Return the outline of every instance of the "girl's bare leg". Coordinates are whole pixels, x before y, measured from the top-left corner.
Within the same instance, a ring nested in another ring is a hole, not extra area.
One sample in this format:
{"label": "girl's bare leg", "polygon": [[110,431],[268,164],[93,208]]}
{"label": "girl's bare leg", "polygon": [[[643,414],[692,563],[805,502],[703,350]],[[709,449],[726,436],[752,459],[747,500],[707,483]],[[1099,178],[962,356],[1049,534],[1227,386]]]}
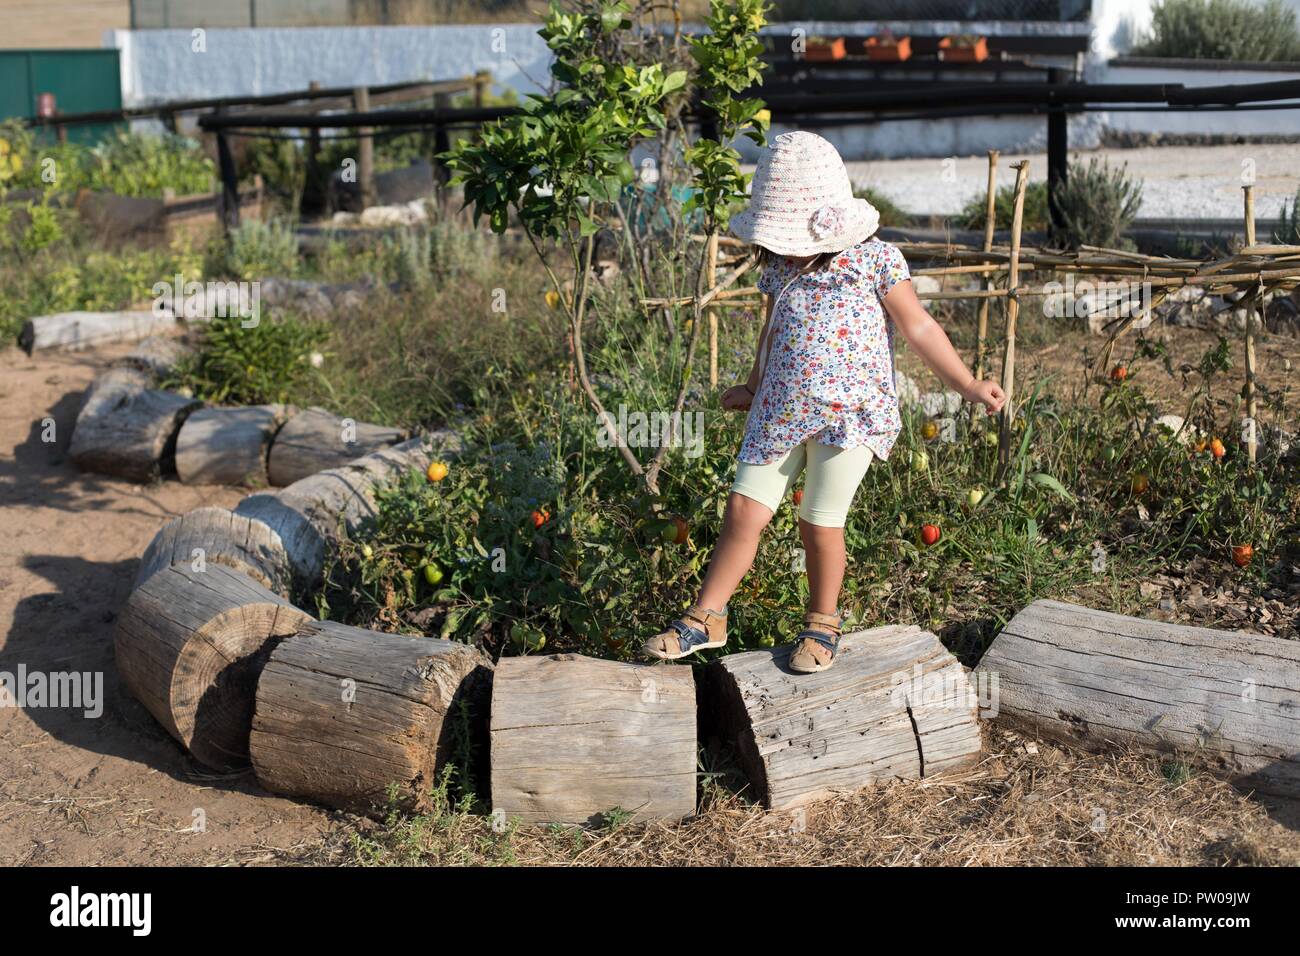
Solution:
{"label": "girl's bare leg", "polygon": [[800,518],[800,531],[806,554],[806,566],[810,590],[808,610],[822,614],[837,615],[840,593],[846,569],[846,552],[843,528],[813,525]]}
{"label": "girl's bare leg", "polygon": [[701,607],[721,612],[752,565],[756,555],[762,531],[771,520],[774,512],[758,502],[739,493],[731,493],[728,498],[722,530],[713,552],[697,602]]}

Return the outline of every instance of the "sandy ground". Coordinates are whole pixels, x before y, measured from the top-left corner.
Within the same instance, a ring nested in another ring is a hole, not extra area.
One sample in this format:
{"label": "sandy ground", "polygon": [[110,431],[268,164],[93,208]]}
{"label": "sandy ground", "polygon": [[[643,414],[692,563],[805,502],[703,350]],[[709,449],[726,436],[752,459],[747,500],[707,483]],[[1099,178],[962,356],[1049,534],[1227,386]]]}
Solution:
{"label": "sandy ground", "polygon": [[[65,457],[82,391],[115,351],[28,357],[12,348],[0,352],[0,644],[0,671],[91,672],[102,677],[103,715],[92,719],[83,710],[0,707],[0,864],[214,864],[270,862],[314,841],[332,825],[326,812],[264,794],[250,774],[217,777],[197,766],[120,684],[113,663],[113,620],[130,590],[140,555],[163,521],[201,505],[232,506],[242,495],[236,489],[186,486],[174,481],[143,487],[79,472]],[[54,420],[57,442],[42,442],[46,418]],[[207,827],[194,833],[197,810]]]}
{"label": "sandy ground", "polygon": [[[1130,174],[1145,181],[1139,218],[1211,218],[1234,219],[1241,217],[1243,174],[1253,171],[1258,219],[1276,219],[1284,201],[1290,204],[1300,186],[1300,144],[1244,144],[1213,146],[1106,149],[1074,153],[1073,157],[1086,163],[1092,157],[1103,158],[1112,165],[1127,164]],[[854,185],[877,188],[907,212],[919,215],[951,215],[959,212],[971,198],[984,195],[987,183],[987,156],[946,159],[928,158],[847,163]],[[1031,181],[1046,178],[1046,154],[1002,154],[999,166],[999,186],[1013,186],[1016,175],[1010,164],[1029,158]]]}

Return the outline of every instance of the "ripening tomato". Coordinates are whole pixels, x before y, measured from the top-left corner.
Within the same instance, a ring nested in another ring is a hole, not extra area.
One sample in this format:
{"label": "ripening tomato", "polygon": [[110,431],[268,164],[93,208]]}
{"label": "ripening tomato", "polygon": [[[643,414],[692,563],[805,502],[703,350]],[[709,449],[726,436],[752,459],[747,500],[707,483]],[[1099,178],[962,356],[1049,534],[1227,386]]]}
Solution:
{"label": "ripening tomato", "polygon": [[1253,557],[1253,546],[1247,542],[1247,544],[1233,545],[1231,551],[1233,563],[1239,567],[1245,567],[1250,564]]}
{"label": "ripening tomato", "polygon": [[921,433],[924,440],[931,441],[938,437],[939,433],[939,426],[933,420],[927,420],[922,426]]}
{"label": "ripening tomato", "polygon": [[1210,452],[1216,460],[1223,458],[1226,453],[1226,449],[1221,440],[1216,437],[1212,439],[1209,445]]}
{"label": "ripening tomato", "polygon": [[1118,383],[1126,380],[1128,376],[1128,370],[1126,366],[1122,364],[1118,364],[1111,370],[1111,376],[1112,380]]}
{"label": "ripening tomato", "polygon": [[685,519],[679,516],[671,518],[675,532],[672,542],[678,545],[683,545],[687,543],[689,535],[689,526]]}
{"label": "ripening tomato", "polygon": [[549,512],[545,509],[536,509],[531,512],[531,519],[535,529],[542,527],[550,518]]}
{"label": "ripening tomato", "polygon": [[1131,479],[1131,489],[1134,495],[1141,495],[1146,493],[1149,488],[1149,478],[1144,474],[1139,472],[1134,474]]}
{"label": "ripening tomato", "polygon": [[426,475],[429,480],[436,483],[442,481],[449,474],[449,468],[444,462],[436,461],[430,464],[426,471]]}
{"label": "ripening tomato", "polygon": [[804,494],[803,489],[799,488],[794,490],[792,494],[792,499],[795,506],[800,507]]}

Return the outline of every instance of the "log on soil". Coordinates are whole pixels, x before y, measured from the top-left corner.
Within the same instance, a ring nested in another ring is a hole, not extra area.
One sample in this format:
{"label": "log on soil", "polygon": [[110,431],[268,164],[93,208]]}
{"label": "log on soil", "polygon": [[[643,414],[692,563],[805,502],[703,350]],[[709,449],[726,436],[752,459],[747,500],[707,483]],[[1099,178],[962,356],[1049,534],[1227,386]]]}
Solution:
{"label": "log on soil", "polygon": [[794,646],[727,655],[704,668],[700,690],[706,739],[716,736],[734,749],[756,797],[771,809],[792,808],[837,792],[854,790],[881,779],[914,779],[968,766],[977,760],[982,746],[975,693],[960,663],[945,649],[936,636],[913,626],[886,626],[843,636],[834,667],[814,675],[791,672],[787,662]]}
{"label": "log on soil", "polygon": [[178,325],[176,318],[168,311],[158,315],[151,311],[128,311],[124,312],[68,312],[31,318],[23,326],[19,335],[19,345],[29,354],[37,350],[56,348],[81,349],[112,343],[140,341],[149,337],[174,331]]}
{"label": "log on soil", "polygon": [[91,386],[75,424],[69,451],[73,462],[81,469],[139,482],[153,481],[173,470],[176,435],[184,419],[203,403],[177,394],[147,387],[152,376],[135,368],[117,367],[102,373]]}
{"label": "log on soil", "polygon": [[292,594],[292,570],[287,553],[277,533],[260,522],[222,508],[203,507],[171,520],[160,529],[144,552],[134,585],[138,587],[151,575],[174,564],[186,564],[196,571],[210,563],[220,564],[246,575],[268,589],[286,598]]}
{"label": "log on soil", "polygon": [[341,539],[375,515],[375,492],[380,485],[393,481],[409,470],[426,468],[431,457],[423,439],[413,439],[398,445],[364,456],[342,467],[321,472],[274,492],[258,493],[245,498],[235,509],[235,513],[261,522],[278,534],[288,554],[293,571],[296,593],[313,586],[320,577],[328,553]]}
{"label": "log on soil", "polygon": [[271,485],[286,486],[324,470],[339,467],[357,458],[401,441],[406,435],[401,430],[340,418],[319,408],[310,408],[293,417],[276,436],[269,458],[269,476]]}
{"label": "log on soil", "polygon": [[116,666],[128,689],[198,761],[219,771],[246,767],[257,677],[275,644],[312,619],[306,614],[251,579],[219,564],[209,563],[201,573],[184,564],[170,566],[147,578],[132,594],[119,617],[116,634]]}
{"label": "log on soil", "polygon": [[259,781],[269,791],[343,809],[365,813],[384,810],[391,790],[397,806],[407,810],[427,809],[429,794],[456,751],[476,737],[474,723],[486,724],[491,662],[481,651],[457,642],[376,632],[329,622],[311,622],[273,650],[258,683],[249,752]]}
{"label": "log on soil", "polygon": [[639,818],[677,819],[694,813],[696,789],[696,695],[691,668],[620,663],[566,654],[553,656],[505,658],[498,662],[493,678],[490,735],[492,805],[495,812],[530,823],[588,824],[617,806]]}
{"label": "log on soil", "polygon": [[1300,797],[1300,641],[1139,619],[1055,601],[1037,601],[1016,615],[996,638],[977,667],[997,694],[997,719],[1091,750],[1114,744],[1161,754],[1182,753],[1198,764],[1260,791]]}
{"label": "log on soil", "polygon": [[178,435],[175,454],[176,471],[180,481],[190,484],[267,485],[267,458],[271,442],[294,411],[290,406],[273,404],[230,408],[209,407],[195,411],[185,421]]}
{"label": "log on soil", "polygon": [[114,364],[120,366],[137,368],[149,374],[154,380],[175,370],[182,360],[192,352],[192,348],[179,338],[168,336],[154,335],[143,340],[129,353]]}

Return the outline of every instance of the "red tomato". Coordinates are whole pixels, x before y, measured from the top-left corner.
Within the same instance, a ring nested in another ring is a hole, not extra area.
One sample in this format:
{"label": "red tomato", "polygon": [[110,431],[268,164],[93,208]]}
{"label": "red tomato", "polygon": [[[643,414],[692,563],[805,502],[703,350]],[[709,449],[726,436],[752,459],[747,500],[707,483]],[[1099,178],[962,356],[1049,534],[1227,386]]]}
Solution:
{"label": "red tomato", "polygon": [[1233,563],[1239,567],[1245,567],[1250,564],[1253,557],[1253,547],[1250,543],[1249,544],[1236,545],[1232,547],[1232,557]]}
{"label": "red tomato", "polygon": [[932,546],[940,540],[941,536],[940,528],[937,525],[928,523],[921,526],[920,535],[922,543],[927,546]]}

